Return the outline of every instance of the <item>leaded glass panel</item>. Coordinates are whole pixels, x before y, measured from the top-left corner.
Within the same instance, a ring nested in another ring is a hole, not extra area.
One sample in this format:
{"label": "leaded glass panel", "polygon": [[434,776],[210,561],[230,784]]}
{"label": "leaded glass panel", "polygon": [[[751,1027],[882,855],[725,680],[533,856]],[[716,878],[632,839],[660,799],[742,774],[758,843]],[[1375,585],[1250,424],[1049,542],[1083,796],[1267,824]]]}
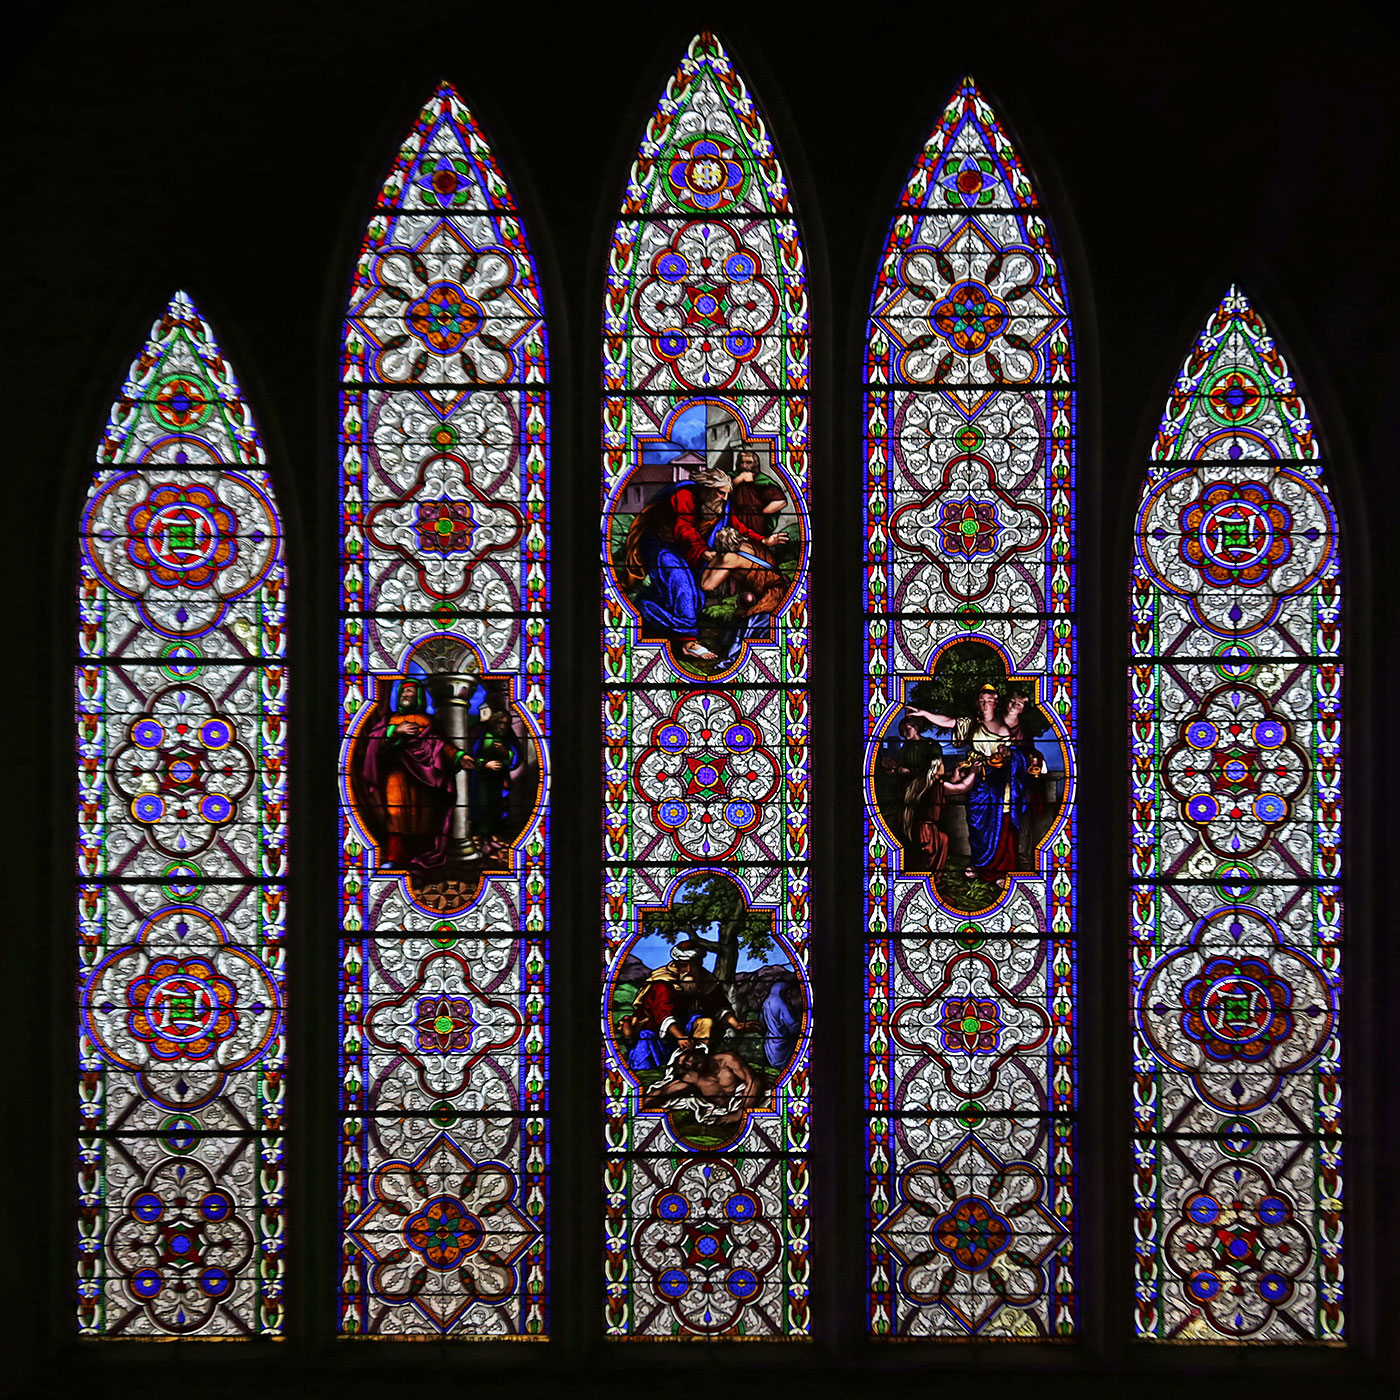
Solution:
{"label": "leaded glass panel", "polygon": [[78,819],[78,1322],[81,1335],[164,1340],[282,1336],[285,1058],[286,770],[285,570],[281,525],[257,430],[232,370],[190,298],[177,292],[154,326],[109,415],[81,523],[76,684]]}
{"label": "leaded glass panel", "polygon": [[650,121],[632,170],[609,256],[603,342],[604,1037],[606,1333],[632,1339],[796,1338],[808,1335],[808,876],[808,321],[802,245],[783,173],[760,113],[724,49],[707,33],[694,39]]}
{"label": "leaded glass panel", "polygon": [[357,1337],[543,1338],[547,1330],[549,756],[549,408],[546,328],[534,262],[510,192],[477,124],[450,85],[441,84],[419,116],[380,193],[357,263],[344,332],[341,399],[341,869],[341,1335]]}
{"label": "leaded glass panel", "polygon": [[938,120],[897,203],[872,296],[865,368],[865,926],[867,945],[868,1330],[878,1338],[1063,1337],[1075,1331],[1076,865],[1075,391],[1073,334],[1060,260],[1033,183],[985,98],[967,78]]}
{"label": "leaded glass panel", "polygon": [[1324,456],[1288,366],[1258,312],[1232,288],[1186,358],[1154,440],[1136,525],[1130,669],[1134,1179],[1138,1335],[1163,1342],[1337,1342],[1343,1335],[1340,989],[1342,912],[1340,568],[1336,519],[1323,477]]}

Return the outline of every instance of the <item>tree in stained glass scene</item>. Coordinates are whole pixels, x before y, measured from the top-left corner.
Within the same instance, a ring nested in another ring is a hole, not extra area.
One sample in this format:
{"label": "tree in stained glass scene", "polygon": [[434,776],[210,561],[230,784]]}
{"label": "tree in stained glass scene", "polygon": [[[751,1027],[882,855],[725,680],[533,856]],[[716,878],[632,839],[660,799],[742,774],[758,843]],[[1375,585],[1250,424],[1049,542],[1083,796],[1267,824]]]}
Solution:
{"label": "tree in stained glass scene", "polygon": [[808,879],[807,640],[808,325],[803,252],[784,174],[757,107],[722,45],[704,33],[691,43],[652,117],[631,170],[609,257],[603,327],[604,1046],[606,1334],[625,1339],[758,1339],[808,1336],[808,1062],[810,1023]]}

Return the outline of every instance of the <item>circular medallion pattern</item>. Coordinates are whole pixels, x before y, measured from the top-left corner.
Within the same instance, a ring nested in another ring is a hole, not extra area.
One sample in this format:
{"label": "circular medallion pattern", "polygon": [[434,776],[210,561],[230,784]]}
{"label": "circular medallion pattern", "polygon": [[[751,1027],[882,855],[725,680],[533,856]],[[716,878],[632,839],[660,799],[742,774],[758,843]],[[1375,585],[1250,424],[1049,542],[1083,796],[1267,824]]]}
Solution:
{"label": "circular medallion pattern", "polygon": [[247,950],[230,943],[221,924],[210,915],[189,907],[170,907],[145,921],[136,940],[113,951],[95,965],[83,982],[83,1024],[96,1053],[113,1066],[140,1072],[146,1093],[175,1109],[190,1109],[218,1094],[227,1075],[255,1063],[270,1051],[281,1026],[280,988],[269,967]]}
{"label": "circular medallion pattern", "polygon": [[694,137],[679,148],[668,165],[667,180],[671,198],[677,203],[698,211],[717,213],[725,210],[740,200],[748,181],[736,149],[725,139],[709,134]]}
{"label": "circular medallion pattern", "polygon": [[1184,944],[1162,955],[1141,978],[1137,986],[1136,1017],[1145,1045],[1162,1064],[1187,1074],[1194,1091],[1204,1102],[1232,1114],[1246,1113],[1272,1100],[1285,1079],[1318,1058],[1332,1033],[1336,1011],[1335,982],[1311,955],[1283,940],[1274,921],[1258,909],[1244,906],[1219,910],[1198,923]]}
{"label": "circular medallion pattern", "polygon": [[1181,556],[1210,585],[1223,588],[1233,585],[1250,588],[1263,584],[1292,555],[1292,513],[1271,495],[1267,487],[1256,482],[1210,482],[1202,488],[1200,496],[1180,512]]}

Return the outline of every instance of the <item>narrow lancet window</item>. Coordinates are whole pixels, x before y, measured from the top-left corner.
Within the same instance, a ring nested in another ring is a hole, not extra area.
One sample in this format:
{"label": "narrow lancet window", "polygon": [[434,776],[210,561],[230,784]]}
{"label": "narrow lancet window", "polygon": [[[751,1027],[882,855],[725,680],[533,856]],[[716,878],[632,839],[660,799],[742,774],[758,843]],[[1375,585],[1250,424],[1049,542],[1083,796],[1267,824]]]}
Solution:
{"label": "narrow lancet window", "polygon": [[604,1031],[606,1333],[630,1339],[802,1338],[808,1334],[808,937],[808,323],[803,251],[785,178],[757,107],[721,44],[706,33],[694,39],[651,119],[633,166],[609,256],[603,340]]}
{"label": "narrow lancet window", "polygon": [[869,1229],[868,1330],[884,1338],[1063,1337],[1075,1332],[1076,880],[1075,364],[1073,336],[1061,262],[1032,181],[983,95],[965,79],[935,126],[898,201],[872,295],[865,369],[865,890]]}
{"label": "narrow lancet window", "polygon": [[178,292],[155,324],[111,411],[81,523],[76,690],[78,803],[78,1281],[80,1334],[106,1338],[234,1340],[282,1335],[285,1057],[286,769],[285,571],[279,514],[252,415],[210,329],[187,296]]}
{"label": "narrow lancet window", "polygon": [[547,341],[537,273],[511,193],[477,124],[450,85],[442,84],[419,115],[380,193],[356,267],[344,332],[341,399],[340,776],[342,1227],[339,1332],[346,1337],[540,1338],[547,1334],[549,757],[549,410]]}
{"label": "narrow lancet window", "polygon": [[1336,518],[1324,481],[1325,457],[1286,363],[1247,297],[1233,288],[1214,312],[1184,363],[1154,441],[1137,519],[1131,603],[1133,1113],[1137,1334],[1152,1340],[1186,1342],[1337,1342],[1343,1336],[1339,1005],[1342,919],[1340,573]]}

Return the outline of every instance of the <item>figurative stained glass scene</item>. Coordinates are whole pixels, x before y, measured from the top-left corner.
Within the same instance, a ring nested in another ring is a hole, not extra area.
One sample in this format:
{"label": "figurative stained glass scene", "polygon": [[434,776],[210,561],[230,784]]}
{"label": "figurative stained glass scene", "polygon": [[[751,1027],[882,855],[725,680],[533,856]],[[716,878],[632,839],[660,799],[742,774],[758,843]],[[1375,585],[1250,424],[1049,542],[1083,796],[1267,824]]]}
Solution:
{"label": "figurative stained glass scene", "polygon": [[869,1251],[868,1330],[880,1338],[1065,1337],[1075,1331],[1075,864],[1074,345],[1062,269],[1036,190],[986,100],[967,78],[938,121],[900,195],[871,301],[865,372],[865,729]]}
{"label": "figurative stained glass scene", "polygon": [[1343,1329],[1339,1003],[1342,911],[1340,581],[1336,519],[1324,485],[1322,455],[1299,390],[1263,321],[1241,292],[1230,290],[1186,359],[1157,432],[1137,520],[1131,606],[1132,932],[1136,1330],[1139,1337],[1178,1342],[1340,1342]]}
{"label": "figurative stained glass scene", "polygon": [[807,616],[808,330],[803,255],[785,178],[758,110],[723,47],[706,33],[694,39],[651,119],[631,173],[610,252],[604,321],[603,495],[605,1275],[607,1335],[635,1339],[794,1338],[808,1335],[808,871]]}
{"label": "figurative stained glass scene", "polygon": [[542,1338],[547,1334],[548,744],[549,689],[548,368],[545,325],[534,263],[510,192],[475,120],[446,83],[423,109],[383,186],[357,263],[344,335],[341,402],[341,1200],[343,1219],[339,1333],[352,1337]]}
{"label": "figurative stained glass scene", "polygon": [[81,523],[76,686],[78,825],[78,1321],[81,1335],[111,1338],[275,1339],[282,1333],[285,836],[285,573],[280,522],[253,418],[207,324],[183,293],[172,298],[131,369],[109,416]]}

